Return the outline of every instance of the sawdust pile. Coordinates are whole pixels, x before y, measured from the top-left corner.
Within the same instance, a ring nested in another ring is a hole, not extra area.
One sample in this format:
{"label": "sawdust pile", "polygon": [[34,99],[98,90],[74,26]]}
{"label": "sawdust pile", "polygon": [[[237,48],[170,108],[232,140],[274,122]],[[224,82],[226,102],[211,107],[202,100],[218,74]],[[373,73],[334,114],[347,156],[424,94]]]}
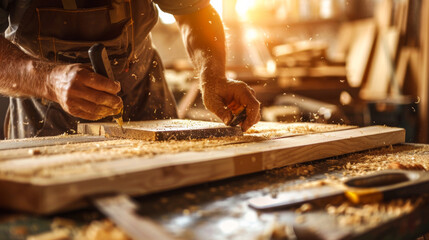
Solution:
{"label": "sawdust pile", "polygon": [[338,165],[337,169],[341,168],[345,170],[344,173],[345,176],[355,176],[364,175],[382,170],[393,169],[420,170],[429,170],[429,147],[426,145],[421,145],[420,147],[416,147],[404,145],[395,147],[391,146],[388,148],[384,148],[367,152],[368,153],[354,154],[341,159],[341,163],[337,160]]}
{"label": "sawdust pile", "polygon": [[[51,225],[51,231],[46,232],[39,234],[26,237],[29,240],[108,240],[132,240],[126,234],[113,223],[109,220],[101,220],[93,221],[89,224],[83,227],[78,227],[72,220],[56,218]],[[59,222],[63,222],[65,221],[69,222],[66,224],[56,224]]]}
{"label": "sawdust pile", "polygon": [[356,153],[311,163],[298,164],[287,166],[283,168],[268,171],[274,176],[291,177],[300,177],[304,179],[315,172],[326,172],[327,179],[336,180],[340,181],[342,176],[347,177],[367,175],[378,171],[392,169],[415,170],[429,170],[429,146],[425,145],[419,145],[418,147],[409,145],[402,145],[398,146],[391,146],[374,150],[367,151],[360,153]]}
{"label": "sawdust pile", "polygon": [[407,199],[398,199],[385,203],[376,203],[360,205],[351,205],[350,203],[346,202],[338,206],[328,205],[325,208],[328,214],[336,216],[337,221],[340,226],[350,226],[367,225],[374,226],[378,224],[384,220],[390,217],[398,217],[404,214],[411,212],[423,203],[423,199],[419,198],[417,200]]}
{"label": "sawdust pile", "polygon": [[101,221],[94,221],[90,224],[79,230],[79,231],[73,239],[74,240],[103,240],[107,239],[114,240],[132,240],[125,233],[110,221],[108,220],[105,220]]}

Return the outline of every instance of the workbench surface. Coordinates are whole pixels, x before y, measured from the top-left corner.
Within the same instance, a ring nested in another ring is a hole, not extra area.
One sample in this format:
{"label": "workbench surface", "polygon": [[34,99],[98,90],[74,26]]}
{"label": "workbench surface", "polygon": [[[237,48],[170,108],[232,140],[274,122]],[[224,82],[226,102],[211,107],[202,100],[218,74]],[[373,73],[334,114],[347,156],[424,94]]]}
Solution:
{"label": "workbench surface", "polygon": [[[336,181],[340,178],[365,174],[389,168],[405,168],[427,170],[429,166],[429,145],[403,144],[380,149],[307,163],[294,165],[261,173],[253,174],[152,195],[136,198],[141,207],[140,214],[151,218],[175,236],[185,239],[270,239],[271,235],[281,235],[286,231],[290,236],[293,224],[302,228],[296,234],[302,234],[303,229],[309,233],[312,239],[414,239],[429,231],[429,199],[426,195],[419,198],[397,200],[387,203],[352,206],[348,204],[331,205],[320,207],[316,206],[270,212],[258,212],[248,207],[247,200],[253,197],[280,192],[308,182],[321,180]],[[58,225],[69,225],[84,226],[104,218],[98,211],[88,208],[83,210],[50,216],[39,216],[4,212],[0,214],[0,239],[26,239],[27,236],[49,231],[53,228],[58,229]]]}

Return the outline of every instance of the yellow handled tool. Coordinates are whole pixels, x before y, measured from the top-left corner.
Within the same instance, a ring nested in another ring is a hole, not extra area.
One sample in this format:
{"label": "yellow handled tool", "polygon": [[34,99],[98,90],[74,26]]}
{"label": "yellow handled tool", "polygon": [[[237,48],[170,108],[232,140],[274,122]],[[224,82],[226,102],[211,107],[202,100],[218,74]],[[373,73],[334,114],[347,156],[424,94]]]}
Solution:
{"label": "yellow handled tool", "polygon": [[422,171],[387,170],[375,174],[364,176],[351,178],[345,181],[340,186],[334,186],[328,185],[317,187],[291,191],[280,193],[275,197],[267,196],[253,198],[249,200],[249,206],[259,210],[270,210],[298,206],[305,203],[321,203],[325,204],[330,203],[348,200],[354,203],[365,203],[376,202],[404,197],[408,197],[423,194],[429,192],[429,173]]}

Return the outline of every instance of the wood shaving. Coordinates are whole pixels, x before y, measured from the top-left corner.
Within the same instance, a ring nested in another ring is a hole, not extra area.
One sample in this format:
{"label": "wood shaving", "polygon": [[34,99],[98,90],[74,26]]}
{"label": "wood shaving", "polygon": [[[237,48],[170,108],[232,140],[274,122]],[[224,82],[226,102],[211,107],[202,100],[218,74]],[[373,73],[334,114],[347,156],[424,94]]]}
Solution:
{"label": "wood shaving", "polygon": [[407,213],[409,213],[422,204],[422,199],[420,198],[416,200],[406,199],[398,199],[385,203],[376,203],[361,205],[351,205],[350,203],[346,202],[338,206],[327,205],[325,209],[328,214],[336,216],[337,221],[340,226],[350,226],[367,225],[374,226],[378,224],[383,221],[383,219],[390,217],[397,217]]}
{"label": "wood shaving", "polygon": [[418,166],[419,170],[423,170],[429,169],[429,146],[425,145],[418,147],[407,146],[406,145],[394,147],[392,146],[371,151],[365,153],[353,154],[341,159],[346,164],[342,166],[346,176],[357,176],[364,175],[382,170],[392,169],[392,164],[398,166],[402,166],[406,168],[414,167]]}
{"label": "wood shaving", "polygon": [[295,210],[295,213],[299,214],[311,211],[313,208],[313,206],[309,203],[306,203],[302,204],[299,208]]}
{"label": "wood shaving", "polygon": [[284,239],[288,239],[289,234],[287,234],[291,231],[289,226],[283,223],[281,223],[276,219],[275,219],[269,223],[262,233],[258,235],[255,239],[258,240],[272,240],[276,239],[279,240]]}
{"label": "wood shaving", "polygon": [[70,230],[66,229],[55,229],[51,231],[39,234],[30,236],[27,237],[27,240],[69,240],[73,239],[70,236]]}
{"label": "wood shaving", "polygon": [[427,170],[424,166],[418,163],[414,164],[403,164],[398,162],[394,162],[390,164],[389,168],[392,169],[412,170]]}
{"label": "wood shaving", "polygon": [[73,239],[76,240],[107,240],[105,239],[114,240],[131,240],[122,230],[115,226],[112,222],[108,220],[103,220],[105,221],[94,221],[79,231]]}
{"label": "wood shaving", "polygon": [[295,218],[295,222],[298,224],[301,224],[305,222],[306,220],[305,216],[303,215],[299,215]]}

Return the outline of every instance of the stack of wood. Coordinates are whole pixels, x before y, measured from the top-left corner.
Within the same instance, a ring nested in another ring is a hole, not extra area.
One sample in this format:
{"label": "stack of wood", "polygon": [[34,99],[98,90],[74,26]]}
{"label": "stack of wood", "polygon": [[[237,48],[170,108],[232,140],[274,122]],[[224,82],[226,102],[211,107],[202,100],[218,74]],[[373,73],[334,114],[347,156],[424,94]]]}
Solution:
{"label": "stack of wood", "polygon": [[277,72],[278,76],[283,78],[292,77],[296,78],[315,77],[324,77],[328,76],[335,77],[346,77],[346,73],[344,65],[344,61],[333,59],[331,60],[327,55],[327,51],[329,44],[323,41],[304,40],[306,41],[299,41],[275,46],[272,51],[277,64]]}
{"label": "stack of wood", "polygon": [[365,100],[379,100],[389,98],[398,98],[404,95],[418,96],[417,90],[420,76],[419,71],[420,65],[419,60],[420,48],[417,46],[418,40],[416,36],[419,30],[415,28],[415,14],[413,14],[419,7],[422,1],[399,0],[401,1],[383,0],[379,4],[375,11],[374,18],[377,30],[374,47],[371,57],[368,62],[368,71],[364,77],[362,83],[360,97]]}
{"label": "stack of wood", "polygon": [[[428,33],[427,16],[428,10],[427,0],[418,1],[402,0],[395,1],[391,0],[381,0],[375,10],[372,27],[363,28],[353,35],[353,42],[362,45],[354,51],[352,46],[348,52],[347,68],[349,84],[360,88],[359,97],[371,106],[375,104],[376,113],[383,111],[384,120],[391,118],[404,127],[410,126],[407,132],[419,132],[425,136],[419,136],[419,141],[426,142],[429,132],[426,124],[429,117],[427,106],[429,101],[427,84],[428,78],[427,68],[428,42]],[[416,125],[417,120],[415,114],[419,109],[420,117],[420,126]],[[394,111],[378,110],[380,107],[387,110],[386,106]],[[354,63],[361,57],[360,64]],[[404,115],[407,120],[401,123]],[[363,53],[367,60],[363,61]],[[374,114],[371,109],[371,119]],[[387,125],[392,123],[383,122]],[[413,138],[412,141],[418,140]]]}
{"label": "stack of wood", "polygon": [[416,27],[420,21],[419,10],[423,1],[398,0],[382,0],[376,9],[373,18],[342,23],[338,31],[337,43],[332,55],[327,55],[328,44],[324,42],[311,40],[295,42],[279,45],[273,48],[273,52],[277,65],[277,75],[281,78],[280,83],[285,87],[293,85],[293,82],[285,80],[285,78],[292,78],[297,81],[313,77],[339,77],[347,81],[347,86],[361,88],[359,96],[365,100],[376,100],[405,95],[417,96],[418,83],[420,82],[422,65],[418,59],[422,59],[419,45],[418,32],[421,30]]}

